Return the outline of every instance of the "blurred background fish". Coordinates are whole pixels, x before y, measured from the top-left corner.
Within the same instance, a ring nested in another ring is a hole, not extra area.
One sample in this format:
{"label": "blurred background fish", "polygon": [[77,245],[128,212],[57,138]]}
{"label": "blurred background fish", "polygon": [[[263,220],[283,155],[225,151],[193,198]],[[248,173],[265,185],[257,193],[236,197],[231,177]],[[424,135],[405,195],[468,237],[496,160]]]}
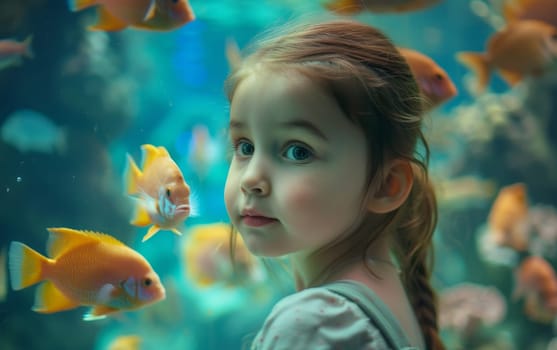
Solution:
{"label": "blurred background fish", "polygon": [[65,129],[57,125],[46,116],[39,112],[28,109],[22,109],[14,112],[7,117],[3,124],[0,132],[2,141],[16,148],[21,153],[31,152],[52,153],[64,154],[66,150],[67,140],[67,135]]}
{"label": "blurred background fish", "polygon": [[240,235],[236,235],[234,261],[230,254],[231,244],[230,240],[231,230],[230,224],[218,223],[197,225],[191,228],[183,243],[183,258],[187,277],[195,285],[199,287],[206,287],[215,285],[236,286],[254,282],[262,279],[262,270],[255,256],[251,254],[245,245]]}
{"label": "blurred background fish", "polygon": [[106,350],[139,350],[141,347],[142,337],[138,335],[121,335],[116,338],[109,344],[107,346]]}
{"label": "blurred background fish", "polygon": [[495,243],[502,246],[510,247],[518,251],[523,251],[527,248],[528,238],[526,230],[528,210],[527,193],[526,186],[522,183],[516,183],[500,189],[492,205],[488,218],[488,224],[489,232]]}
{"label": "blurred background fish", "polygon": [[188,1],[189,0],[68,0],[69,6],[72,11],[80,11],[89,7],[96,6],[98,19],[96,23],[88,28],[92,30],[117,31],[124,29],[130,26],[135,28],[164,31],[175,29],[195,19],[194,13]]}
{"label": "blurred background fish", "polygon": [[7,295],[8,285],[7,262],[6,247],[2,247],[0,250],[0,303],[1,303],[5,301]]}
{"label": "blurred background fish", "polygon": [[421,93],[425,100],[425,109],[430,110],[435,108],[457,95],[458,91],[455,85],[444,69],[439,66],[433,59],[415,50],[399,47],[398,50],[406,60],[418,84]]}
{"label": "blurred background fish", "polygon": [[554,269],[550,263],[542,257],[536,256],[529,256],[519,265],[515,271],[515,288],[512,295],[514,299],[525,298],[524,312],[529,318],[538,322],[547,323],[551,323],[557,315],[557,277]]}
{"label": "blurred background fish", "polygon": [[507,22],[508,23],[519,20],[539,20],[554,26],[557,27],[557,1],[553,0],[506,0],[503,4],[503,11],[504,17]]}
{"label": "blurred background fish", "polygon": [[329,10],[342,15],[349,15],[356,14],[363,11],[367,11],[380,13],[387,12],[404,12],[420,10],[434,5],[440,2],[442,0],[333,0],[325,4],[325,7]]}
{"label": "blurred background fish", "polygon": [[93,320],[103,318],[112,313],[136,309],[165,299],[165,290],[157,274],[145,258],[110,235],[88,231],[82,231],[65,228],[49,228],[49,237],[47,245],[48,258],[22,243],[14,241],[10,244],[9,255],[9,265],[11,285],[14,290],[19,290],[43,281],[36,291],[33,311],[44,313],[53,313],[71,309],[81,306],[91,306],[90,310],[84,315],[83,320]]}
{"label": "blurred background fish", "polygon": [[491,72],[496,69],[499,74],[510,86],[514,86],[528,76],[540,77],[557,58],[557,28],[541,21],[533,20],[520,20],[510,24],[502,30],[497,32],[488,40],[486,52],[457,52],[457,60],[469,68],[475,75],[478,81],[477,88],[478,92],[483,92],[488,85]]}
{"label": "blurred background fish", "polygon": [[31,34],[26,39],[22,41],[18,41],[11,39],[4,39],[0,40],[0,71],[7,68],[20,65],[23,61],[23,57],[30,58],[34,57],[33,51],[31,46],[33,37]]}
{"label": "blurred background fish", "polygon": [[139,169],[132,157],[128,154],[128,165],[125,171],[125,186],[128,194],[134,196],[136,200],[135,207],[135,213],[131,223],[137,226],[151,226],[143,238],[145,242],[162,229],[171,231],[178,235],[182,235],[179,228],[192,212],[190,204],[190,187],[185,181],[181,170],[171,157],[166,148],[161,146],[157,147],[146,143],[142,148],[143,152],[142,169]]}

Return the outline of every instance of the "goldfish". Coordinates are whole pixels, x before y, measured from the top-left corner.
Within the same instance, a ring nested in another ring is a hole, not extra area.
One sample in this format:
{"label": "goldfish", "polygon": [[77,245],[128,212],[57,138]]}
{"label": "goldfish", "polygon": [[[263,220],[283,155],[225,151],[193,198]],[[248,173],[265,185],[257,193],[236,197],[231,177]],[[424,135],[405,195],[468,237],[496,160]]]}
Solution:
{"label": "goldfish", "polygon": [[380,13],[391,12],[406,12],[420,10],[434,5],[440,2],[442,0],[334,0],[324,5],[327,9],[338,14],[345,15],[351,15],[359,13],[366,10],[372,12]]}
{"label": "goldfish", "polygon": [[503,5],[503,15],[507,23],[519,20],[539,20],[554,26],[557,27],[557,1],[553,0],[507,0]]}
{"label": "goldfish", "polygon": [[19,151],[23,153],[30,152],[52,153],[56,151],[57,153],[62,154],[66,152],[67,138],[67,133],[65,128],[58,126],[46,116],[39,112],[28,109],[22,109],[16,111],[9,115],[1,127],[0,134],[2,141],[13,146]]}
{"label": "goldfish", "polygon": [[231,228],[229,224],[221,223],[213,223],[209,224],[196,225],[187,236],[183,246],[183,254],[187,277],[199,287],[207,287],[219,283],[231,285],[235,283],[250,280],[255,280],[259,278],[260,271],[258,267],[256,258],[251,254],[245,245],[240,235],[236,235],[236,239],[234,251],[234,266],[232,263],[230,252],[230,242]]}
{"label": "goldfish", "polygon": [[419,86],[422,96],[425,98],[426,108],[428,110],[435,108],[458,94],[457,88],[444,69],[443,69],[431,58],[421,53],[411,49],[399,47],[398,50],[407,62]]}
{"label": "goldfish", "polygon": [[544,323],[551,323],[557,315],[557,277],[554,268],[544,258],[536,256],[530,256],[523,261],[515,271],[515,288],[513,292],[513,299],[517,299],[523,297],[525,298],[525,314],[533,320]]}
{"label": "goldfish", "polygon": [[457,52],[457,60],[472,70],[478,78],[478,92],[483,91],[488,84],[491,71],[497,69],[501,77],[512,87],[523,80],[525,76],[540,76],[553,62],[557,55],[557,28],[543,22],[534,20],[520,20],[510,24],[502,30],[494,34],[488,41],[486,52]]}
{"label": "goldfish", "polygon": [[4,39],[0,40],[0,70],[14,66],[21,65],[23,57],[29,58],[33,58],[34,54],[31,45],[33,36],[31,35],[24,39],[21,43],[15,40],[9,39]]}
{"label": "goldfish", "polygon": [[192,21],[195,19],[195,15],[188,1],[189,0],[68,0],[71,11],[79,11],[91,7],[96,6],[98,21],[87,29],[91,30],[118,31],[130,27],[155,31],[167,31],[175,29]]}
{"label": "goldfish", "polygon": [[48,228],[49,236],[47,246],[48,258],[20,242],[12,241],[9,248],[8,259],[11,285],[14,290],[20,290],[40,282],[44,282],[36,290],[34,306],[32,310],[41,313],[53,313],[71,309],[81,306],[91,306],[90,310],[83,316],[84,320],[100,319],[114,313],[136,309],[163,300],[165,296],[165,290],[157,274],[146,259],[141,255],[113,237],[102,233],[64,228]]}
{"label": "goldfish", "polygon": [[528,245],[526,227],[528,212],[528,208],[526,186],[521,182],[501,188],[490,210],[488,218],[488,223],[489,231],[497,245],[507,246],[519,251],[525,251]]}
{"label": "goldfish", "polygon": [[161,229],[169,230],[180,236],[181,232],[177,227],[181,225],[191,213],[190,198],[190,186],[185,182],[182,172],[163,146],[156,147],[149,144],[142,145],[143,154],[142,169],[140,170],[130,155],[128,155],[128,166],[125,174],[127,193],[131,195],[137,196],[137,203],[131,224],[138,226],[145,226],[152,225],[142,240],[144,242],[153,236]]}

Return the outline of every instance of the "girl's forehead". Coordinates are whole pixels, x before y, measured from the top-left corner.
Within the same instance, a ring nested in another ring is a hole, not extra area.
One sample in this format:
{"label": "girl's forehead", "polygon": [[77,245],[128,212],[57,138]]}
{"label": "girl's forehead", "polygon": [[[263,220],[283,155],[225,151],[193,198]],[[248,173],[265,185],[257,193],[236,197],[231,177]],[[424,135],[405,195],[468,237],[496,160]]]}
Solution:
{"label": "girl's forehead", "polygon": [[271,72],[254,72],[244,77],[238,85],[231,103],[230,112],[230,131],[239,130],[265,130],[265,134],[272,130],[276,131],[287,130],[313,130],[312,134],[321,135],[321,139],[351,138],[355,134],[364,134],[361,130],[346,116],[333,95],[313,80],[302,74]]}
{"label": "girl's forehead", "polygon": [[330,108],[338,104],[319,84],[302,74],[293,71],[283,70],[279,71],[264,69],[251,70],[240,82],[239,82],[231,102],[231,116],[234,117],[236,111],[240,111],[243,116],[247,112],[282,112],[294,114],[306,114],[316,109],[322,109],[326,106]]}

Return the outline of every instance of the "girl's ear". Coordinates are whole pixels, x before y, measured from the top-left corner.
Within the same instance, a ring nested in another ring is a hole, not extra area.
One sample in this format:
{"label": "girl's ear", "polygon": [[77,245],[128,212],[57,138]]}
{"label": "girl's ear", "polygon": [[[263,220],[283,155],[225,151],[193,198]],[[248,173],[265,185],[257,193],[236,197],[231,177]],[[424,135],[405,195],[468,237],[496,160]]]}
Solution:
{"label": "girl's ear", "polygon": [[390,212],[401,206],[407,198],[412,188],[414,177],[412,167],[409,161],[405,160],[397,159],[392,161],[386,169],[385,175],[386,175],[381,186],[376,193],[371,193],[368,202],[367,209],[371,212],[381,214]]}

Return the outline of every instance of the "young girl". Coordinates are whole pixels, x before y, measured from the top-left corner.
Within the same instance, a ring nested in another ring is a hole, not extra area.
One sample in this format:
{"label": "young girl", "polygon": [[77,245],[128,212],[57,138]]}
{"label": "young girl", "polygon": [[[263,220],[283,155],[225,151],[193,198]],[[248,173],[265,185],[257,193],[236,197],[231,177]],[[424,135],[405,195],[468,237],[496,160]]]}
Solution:
{"label": "young girl", "polygon": [[[375,28],[352,21],[336,20],[318,24],[307,24],[262,42],[258,50],[237,65],[226,83],[230,106],[230,135],[234,151],[225,187],[225,202],[231,221],[252,253],[264,257],[289,256],[298,292],[281,300],[273,309],[253,342],[252,349],[444,349],[438,333],[434,291],[430,285],[432,235],[436,222],[437,206],[427,175],[428,147],[421,130],[422,108],[418,87],[406,63],[388,38]],[[420,158],[417,149],[421,143],[424,155]]]}

